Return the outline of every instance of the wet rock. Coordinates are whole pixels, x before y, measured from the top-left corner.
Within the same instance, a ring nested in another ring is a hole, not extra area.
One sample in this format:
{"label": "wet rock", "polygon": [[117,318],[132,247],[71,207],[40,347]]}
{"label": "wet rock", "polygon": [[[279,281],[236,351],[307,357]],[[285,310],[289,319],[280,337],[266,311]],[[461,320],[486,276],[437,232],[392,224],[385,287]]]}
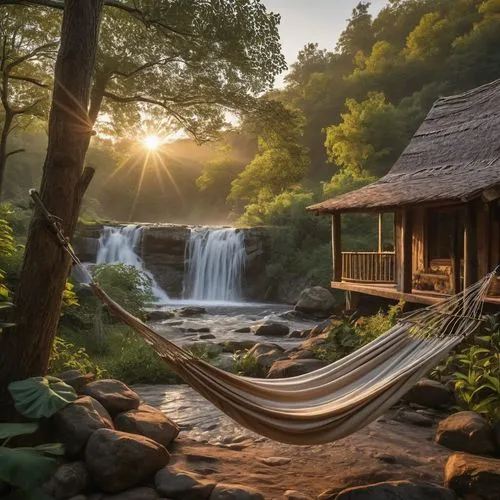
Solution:
{"label": "wet rock", "polygon": [[171,420],[159,410],[149,405],[142,405],[136,410],[131,410],[127,412],[121,413],[116,417],[115,422],[116,429],[125,432],[145,436],[166,447],[179,435],[179,427]]}
{"label": "wet rock", "polygon": [[446,486],[454,490],[460,497],[488,500],[498,500],[500,497],[500,460],[496,459],[481,457],[464,453],[456,453],[450,456],[445,466],[444,475],[444,481]]}
{"label": "wet rock", "polygon": [[375,484],[345,489],[337,495],[336,500],[432,500],[456,500],[456,495],[453,490],[425,483],[416,483],[408,481],[389,481]]}
{"label": "wet rock", "polygon": [[449,405],[452,401],[453,398],[452,393],[446,386],[436,381],[428,379],[421,379],[404,397],[404,399],[409,402],[418,404],[425,407],[434,408],[438,408]]}
{"label": "wet rock", "polygon": [[402,422],[406,422],[415,425],[423,427],[430,427],[434,425],[434,420],[429,417],[413,411],[403,410],[396,413],[395,419]]}
{"label": "wet rock", "polygon": [[84,374],[78,370],[68,370],[61,373],[58,377],[62,380],[67,384],[71,386],[78,391],[84,386],[91,382],[95,381],[95,374],[91,373]]}
{"label": "wet rock", "polygon": [[216,336],[212,334],[208,333],[203,333],[205,334],[201,334],[197,337],[201,340],[211,340],[216,339]]}
{"label": "wet rock", "polygon": [[290,360],[284,360],[276,361],[272,366],[268,374],[267,378],[283,378],[296,376],[306,374],[328,365],[328,363],[324,361],[313,359],[302,359]]}
{"label": "wet rock", "polygon": [[296,330],[291,332],[288,336],[290,338],[296,338],[303,339],[308,337],[311,331],[312,330],[309,329],[305,330]]}
{"label": "wet rock", "polygon": [[289,334],[289,327],[282,323],[268,321],[259,325],[255,330],[254,334],[258,336],[277,336],[281,337],[285,336]]}
{"label": "wet rock", "polygon": [[114,429],[111,417],[104,407],[96,400],[88,396],[84,396],[79,398],[67,406],[58,411],[51,419],[57,439],[65,445],[66,454],[71,457],[77,457],[83,452],[88,440],[93,432],[99,429]]}
{"label": "wet rock", "polygon": [[181,500],[202,500],[209,499],[211,494],[215,487],[215,483],[203,481],[202,477],[193,473],[185,471],[175,471],[166,467],[157,472],[155,479],[155,486],[157,491],[164,497]]}
{"label": "wet rock", "polygon": [[310,337],[316,337],[320,335],[328,328],[332,325],[332,320],[328,319],[318,324],[317,326],[310,330],[309,338]]}
{"label": "wet rock", "polygon": [[111,415],[138,408],[140,403],[139,396],[127,386],[120,381],[112,379],[103,379],[89,384],[82,388],[80,393],[92,397],[101,403]]}
{"label": "wet rock", "polygon": [[161,498],[154,488],[148,487],[139,487],[137,488],[131,489],[115,495],[106,496],[103,500],[156,500]]}
{"label": "wet rock", "polygon": [[240,485],[235,485],[220,483],[218,483],[215,487],[210,497],[210,500],[264,500],[264,496],[259,492],[252,488]]}
{"label": "wet rock", "polygon": [[244,327],[234,330],[235,333],[251,333],[251,328],[247,326],[248,327]]}
{"label": "wet rock", "polygon": [[184,317],[188,317],[199,316],[207,313],[207,311],[204,307],[190,306],[189,307],[185,307],[178,310],[177,311],[178,315]]}
{"label": "wet rock", "polygon": [[222,345],[224,352],[234,353],[240,351],[248,350],[253,348],[253,347],[258,344],[254,341],[249,340],[233,341],[234,340],[226,342]]}
{"label": "wet rock", "polygon": [[492,429],[488,422],[480,415],[474,412],[466,411],[454,414],[441,421],[438,425],[436,437],[436,442],[441,445],[453,450],[479,454],[492,454],[495,448],[493,441],[493,434]]}
{"label": "wet rock", "polygon": [[210,328],[206,327],[203,327],[199,328],[188,328],[187,331],[191,333],[208,333],[210,332]]}
{"label": "wet rock", "polygon": [[219,356],[212,364],[217,367],[225,371],[232,372],[234,367],[234,360],[231,356],[223,355],[224,356]]}
{"label": "wet rock", "polygon": [[335,299],[331,292],[328,289],[318,286],[307,288],[302,291],[295,306],[295,310],[306,314],[325,315],[329,315],[334,309],[336,305]]}
{"label": "wet rock", "polygon": [[175,315],[172,311],[168,311],[156,310],[155,311],[151,311],[147,313],[146,317],[147,321],[151,321],[151,322],[168,320],[176,316]]}
{"label": "wet rock", "polygon": [[93,480],[101,490],[110,493],[117,493],[137,485],[151,476],[167,464],[170,458],[169,454],[165,447],[146,437],[107,429],[101,429],[94,432],[90,438],[85,450],[85,458],[87,466]]}
{"label": "wet rock", "polygon": [[64,500],[82,493],[86,490],[89,484],[89,476],[85,464],[80,461],[78,462],[73,462],[61,465],[57,470],[52,479],[51,484],[51,493],[56,500]]}
{"label": "wet rock", "polygon": [[284,496],[285,500],[313,500],[313,498],[305,494],[295,490],[289,490],[285,491]]}

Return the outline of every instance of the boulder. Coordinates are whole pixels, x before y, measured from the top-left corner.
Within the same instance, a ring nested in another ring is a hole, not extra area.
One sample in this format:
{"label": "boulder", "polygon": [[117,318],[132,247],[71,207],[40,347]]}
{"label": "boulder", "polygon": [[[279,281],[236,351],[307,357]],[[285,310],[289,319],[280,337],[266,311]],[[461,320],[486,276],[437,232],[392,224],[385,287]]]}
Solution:
{"label": "boulder", "polygon": [[277,322],[270,321],[266,321],[258,326],[257,327],[254,332],[255,335],[260,336],[277,336],[281,337],[285,336],[289,334],[289,327],[285,324]]}
{"label": "boulder", "polygon": [[77,391],[78,391],[84,386],[91,382],[95,381],[95,375],[91,373],[84,374],[78,370],[68,370],[61,373],[58,377],[62,380],[67,384],[71,386]]}
{"label": "boulder", "polygon": [[289,354],[289,358],[292,359],[313,359],[315,358],[315,354],[313,351],[307,350],[299,350]]}
{"label": "boulder", "polygon": [[103,500],[156,500],[161,498],[154,488],[148,487],[138,487],[123,492],[115,495],[106,496]]}
{"label": "boulder", "polygon": [[252,357],[256,362],[258,366],[259,372],[262,374],[266,374],[271,367],[275,361],[282,359],[287,359],[283,349],[279,346],[275,344],[267,344],[263,343],[261,344],[256,344],[253,348],[248,351],[247,356]]}
{"label": "boulder", "polygon": [[449,457],[445,466],[444,475],[445,486],[452,488],[460,497],[488,500],[498,500],[500,497],[500,460],[491,458],[481,457],[464,453],[455,453]]}
{"label": "boulder", "polygon": [[202,477],[194,473],[183,471],[174,471],[166,467],[157,472],[155,479],[155,486],[157,491],[164,497],[176,500],[204,500],[209,499],[216,483],[203,481]]}
{"label": "boulder", "polygon": [[94,432],[88,441],[85,451],[85,462],[93,480],[101,490],[110,493],[117,493],[138,485],[150,477],[169,462],[170,456],[165,447],[146,437],[107,429],[101,429]]}
{"label": "boulder", "polygon": [[456,500],[456,495],[453,490],[426,483],[417,483],[409,481],[390,481],[380,483],[350,488],[344,490],[337,495],[336,500],[433,500]]}
{"label": "boulder", "polygon": [[306,374],[328,365],[327,362],[315,359],[298,359],[292,360],[289,359],[285,360],[276,361],[272,366],[266,378],[283,378],[296,376]]}
{"label": "boulder", "polygon": [[428,379],[421,379],[404,397],[405,400],[411,403],[415,403],[428,408],[438,408],[449,405],[452,402],[453,398],[452,392],[444,385],[436,381]]}
{"label": "boulder", "polygon": [[208,333],[204,333],[202,334],[201,334],[197,337],[201,340],[211,340],[216,339],[216,336],[212,334]]}
{"label": "boulder", "polygon": [[493,441],[493,433],[490,424],[480,415],[474,412],[468,411],[464,411],[452,415],[441,421],[438,425],[436,437],[436,442],[441,445],[453,450],[479,454],[492,454],[495,448]]}
{"label": "boulder", "polygon": [[89,475],[84,463],[80,461],[61,465],[57,470],[52,479],[51,484],[51,493],[56,500],[64,500],[75,496],[84,492],[87,488],[89,484]]}
{"label": "boulder", "polygon": [[79,393],[92,397],[101,403],[112,416],[129,410],[135,409],[139,406],[140,402],[139,396],[121,381],[110,379],[102,379],[84,386]]}
{"label": "boulder", "polygon": [[493,433],[494,439],[498,452],[500,452],[500,422],[497,422],[493,429]]}
{"label": "boulder", "polygon": [[192,306],[188,306],[177,310],[178,315],[182,317],[188,317],[199,316],[207,313],[207,310],[203,307]]}
{"label": "boulder", "polygon": [[294,338],[303,339],[307,338],[310,334],[311,333],[311,329],[307,329],[305,330],[295,330],[291,332],[288,336],[290,338]]}
{"label": "boulder", "polygon": [[264,500],[264,496],[256,490],[252,488],[240,485],[234,485],[230,484],[218,483],[215,487],[210,497],[210,500]]}
{"label": "boulder", "polygon": [[312,337],[308,339],[301,343],[299,349],[301,350],[310,351],[317,347],[323,346],[324,345],[328,343],[329,334],[327,333],[323,333],[315,337]]}
{"label": "boulder", "polygon": [[235,330],[233,331],[236,333],[251,333],[251,328],[247,326],[246,327],[242,327]]}
{"label": "boulder", "polygon": [[65,445],[66,454],[71,457],[77,457],[83,452],[88,440],[93,432],[99,429],[114,429],[112,420],[109,414],[103,406],[96,400],[88,396],[84,396],[79,398],[70,404],[58,411],[51,419],[57,439]]}
{"label": "boulder", "polygon": [[336,305],[335,299],[331,292],[328,289],[318,286],[307,288],[302,291],[295,306],[295,310],[306,314],[329,315],[334,309]]}
{"label": "boulder", "polygon": [[401,410],[396,413],[395,419],[399,421],[409,423],[417,426],[424,427],[432,427],[434,424],[434,420],[426,415],[423,415],[414,411],[405,410]]}
{"label": "boulder", "polygon": [[232,340],[222,344],[223,350],[224,352],[235,353],[239,351],[249,350],[258,344],[254,341],[249,340],[245,340],[237,341]]}
{"label": "boulder", "polygon": [[162,321],[170,319],[176,316],[175,315],[172,311],[155,310],[153,311],[149,311],[146,315],[147,322],[148,321],[154,322],[157,321]]}
{"label": "boulder", "polygon": [[115,426],[117,430],[147,437],[166,447],[179,435],[179,427],[171,420],[159,410],[149,405],[142,405],[136,410],[131,410],[119,414],[115,419]]}

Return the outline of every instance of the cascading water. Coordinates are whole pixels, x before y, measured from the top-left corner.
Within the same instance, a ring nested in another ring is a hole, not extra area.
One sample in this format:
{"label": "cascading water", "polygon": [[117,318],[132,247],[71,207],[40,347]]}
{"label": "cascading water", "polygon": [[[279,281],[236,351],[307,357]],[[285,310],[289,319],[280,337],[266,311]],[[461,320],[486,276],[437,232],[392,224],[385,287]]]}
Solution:
{"label": "cascading water", "polygon": [[96,264],[110,264],[121,263],[132,266],[139,270],[151,279],[152,285],[152,291],[154,296],[158,302],[165,302],[170,299],[164,290],[160,288],[153,276],[145,267],[143,262],[137,253],[137,250],[142,238],[143,227],[135,225],[126,225],[128,226],[117,227],[105,226],[101,232],[96,260]]}
{"label": "cascading water", "polygon": [[242,277],[245,269],[246,259],[244,232],[233,228],[214,229],[210,228],[192,228],[190,237],[187,247],[187,269],[184,286],[184,297],[191,300],[206,301],[236,302],[242,299]]}

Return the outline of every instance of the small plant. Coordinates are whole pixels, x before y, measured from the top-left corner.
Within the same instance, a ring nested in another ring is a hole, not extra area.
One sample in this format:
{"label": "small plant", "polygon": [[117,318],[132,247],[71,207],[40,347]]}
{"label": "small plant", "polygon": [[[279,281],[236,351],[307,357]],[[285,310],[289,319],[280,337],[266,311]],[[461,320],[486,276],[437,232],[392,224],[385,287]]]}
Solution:
{"label": "small plant", "polygon": [[0,446],[0,480],[17,489],[25,499],[42,500],[50,498],[41,488],[50,478],[58,466],[58,461],[53,457],[63,455],[64,449],[62,445],[58,443],[45,444],[31,447],[8,447],[9,442],[15,437],[32,434],[40,427],[36,420],[50,417],[60,409],[75,400],[77,396],[74,389],[59,379],[52,377],[37,377],[14,382],[9,385],[9,390],[14,400],[16,409],[20,414],[35,422],[0,424],[0,438],[2,442]]}
{"label": "small plant", "polygon": [[234,371],[237,375],[251,377],[258,377],[260,372],[258,363],[254,357],[250,355],[248,349],[243,351],[236,351],[233,355],[233,367]]}
{"label": "small plant", "polygon": [[432,372],[432,376],[454,388],[459,410],[470,410],[482,414],[494,423],[500,421],[500,325],[498,316],[490,316],[485,318],[482,328],[474,337],[471,343],[460,346],[442,363]]}

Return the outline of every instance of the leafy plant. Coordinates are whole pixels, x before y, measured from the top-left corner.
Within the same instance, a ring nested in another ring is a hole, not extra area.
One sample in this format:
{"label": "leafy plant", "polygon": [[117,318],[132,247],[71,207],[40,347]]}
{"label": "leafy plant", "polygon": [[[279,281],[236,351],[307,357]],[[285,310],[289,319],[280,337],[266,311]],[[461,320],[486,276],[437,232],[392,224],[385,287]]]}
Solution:
{"label": "leafy plant", "polygon": [[[20,436],[32,434],[38,430],[38,422],[28,422],[26,423],[12,423],[0,424],[0,438],[3,442],[0,446],[0,480],[21,491],[25,498],[40,499],[49,498],[40,488],[48,480],[56,470],[58,463],[54,457],[65,453],[62,444],[52,443],[29,447],[22,447],[12,448],[6,446],[11,439]],[[25,417],[32,419],[48,418],[77,397],[74,389],[62,381],[53,377],[36,377],[20,381],[14,382],[9,385],[9,390],[14,400],[16,409]]]}
{"label": "leafy plant", "polygon": [[260,375],[260,371],[259,366],[256,359],[248,354],[248,349],[243,351],[238,351],[233,354],[233,362],[234,360],[233,368],[236,374],[242,376],[253,377],[257,377]]}
{"label": "leafy plant", "polygon": [[458,348],[442,363],[432,372],[432,376],[450,385],[454,388],[457,401],[457,409],[464,410],[470,410],[482,414],[493,422],[500,421],[500,324],[498,315],[486,317],[481,329],[468,344],[464,344]]}

